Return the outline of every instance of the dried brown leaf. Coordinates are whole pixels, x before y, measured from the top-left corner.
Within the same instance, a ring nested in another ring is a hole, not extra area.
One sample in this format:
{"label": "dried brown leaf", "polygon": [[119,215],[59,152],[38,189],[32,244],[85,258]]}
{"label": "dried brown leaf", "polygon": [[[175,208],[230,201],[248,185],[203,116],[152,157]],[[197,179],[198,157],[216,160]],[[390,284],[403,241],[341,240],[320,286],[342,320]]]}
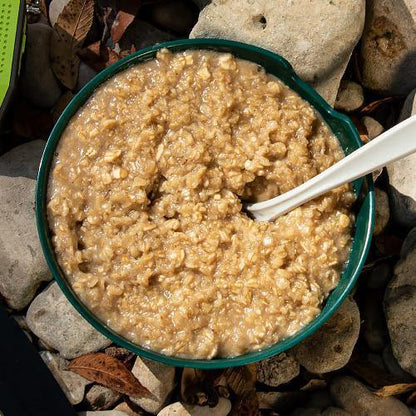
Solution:
{"label": "dried brown leaf", "polygon": [[216,370],[212,371],[189,368],[184,368],[182,373],[181,384],[181,399],[184,403],[192,405],[204,405],[215,406],[218,402],[219,396],[215,388],[217,384],[216,381],[221,376],[222,370]]}
{"label": "dried brown leaf", "polygon": [[412,393],[408,398],[406,402],[409,406],[414,406],[416,403],[416,391]]}
{"label": "dried brown leaf", "polygon": [[91,381],[96,382],[104,386],[126,395],[138,397],[148,397],[152,395],[134,376],[125,365],[115,358],[102,353],[91,353],[76,358],[70,362],[68,369]]}
{"label": "dried brown leaf", "polygon": [[81,48],[86,37],[92,25],[94,13],[94,0],[70,0],[59,16],[54,26],[54,30],[51,41],[51,65],[55,74],[64,86],[71,90],[75,88],[78,77],[80,60],[77,54]]}
{"label": "dried brown leaf", "polygon": [[119,55],[102,43],[103,42],[98,41],[79,51],[78,55],[83,62],[89,66],[97,71],[100,71],[122,58]]}
{"label": "dried brown leaf", "polygon": [[378,109],[382,106],[398,100],[398,97],[387,97],[382,99],[374,101],[370,103],[361,109],[361,113],[364,115],[367,115],[372,113]]}
{"label": "dried brown leaf", "polygon": [[416,390],[416,383],[399,383],[401,384],[388,385],[383,387],[375,392],[377,396],[383,397],[387,397],[404,394]]}
{"label": "dried brown leaf", "polygon": [[249,392],[254,389],[256,381],[257,365],[253,364],[248,366],[229,368],[224,373],[228,386],[237,396],[243,396],[245,392]]}
{"label": "dried brown leaf", "polygon": [[404,380],[400,377],[387,373],[382,369],[378,366],[368,361],[361,359],[352,359],[348,364],[348,368],[355,374],[364,380],[368,384],[376,388],[382,387],[387,385],[391,385],[399,383]]}
{"label": "dried brown leaf", "polygon": [[56,103],[54,108],[52,112],[52,115],[54,123],[56,122],[66,107],[75,95],[70,91],[68,90],[64,93],[63,93]]}

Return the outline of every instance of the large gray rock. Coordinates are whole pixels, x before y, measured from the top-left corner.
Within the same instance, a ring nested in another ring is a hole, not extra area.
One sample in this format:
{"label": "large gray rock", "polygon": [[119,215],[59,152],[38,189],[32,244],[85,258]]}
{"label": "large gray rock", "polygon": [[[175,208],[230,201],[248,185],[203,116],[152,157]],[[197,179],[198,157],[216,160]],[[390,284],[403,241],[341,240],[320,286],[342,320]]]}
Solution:
{"label": "large gray rock", "polygon": [[41,282],[50,280],[51,276],[43,255],[36,228],[34,205],[36,178],[38,166],[45,142],[38,140],[18,146],[0,158],[0,294],[11,308],[18,310],[23,309],[32,299]]}
{"label": "large gray rock", "polygon": [[40,352],[41,357],[50,370],[66,396],[72,405],[78,404],[83,400],[85,387],[92,382],[71,371],[67,370],[68,361],[64,359],[57,354],[54,354],[47,351]]}
{"label": "large gray rock", "polygon": [[24,61],[22,72],[20,79],[21,87],[20,89],[25,98],[35,105],[41,107],[49,108],[53,106],[61,95],[61,88],[50,66],[50,43],[53,30],[50,26],[39,23],[27,25],[27,36]]}
{"label": "large gray rock", "polygon": [[345,376],[337,376],[331,383],[330,388],[332,397],[339,407],[343,408],[353,416],[411,416],[410,411],[404,403],[392,397],[384,398],[379,397],[372,393],[368,388],[358,381],[351,377]]}
{"label": "large gray rock", "polygon": [[266,360],[260,361],[257,370],[257,381],[271,387],[278,387],[279,385],[287,383],[299,375],[300,369],[299,363],[292,356],[283,353]]}
{"label": "large gray rock", "polygon": [[414,0],[368,0],[366,23],[361,45],[362,71],[362,79],[364,86],[385,95],[408,94],[416,85],[416,4]]}
{"label": "large gray rock", "polygon": [[137,357],[133,367],[132,372],[139,382],[153,394],[154,398],[130,397],[131,400],[149,413],[156,414],[162,409],[174,387],[175,367],[165,365],[145,358]]}
{"label": "large gray rock", "polygon": [[315,86],[318,91],[330,104],[334,104],[341,79],[353,50],[362,33],[364,22],[365,0],[339,0],[335,1],[321,0],[274,1],[266,0],[215,0],[203,9],[196,24],[191,33],[190,38],[205,37],[223,38],[249,43],[268,49],[281,55],[287,59],[301,78]]}
{"label": "large gray rock", "polygon": [[416,376],[416,313],[416,246],[414,246],[407,254],[396,266],[394,275],[387,288],[385,293],[384,304],[386,319],[391,341],[393,353],[402,368],[414,376]]}
{"label": "large gray rock", "polygon": [[28,325],[32,332],[44,341],[49,346],[59,351],[64,358],[71,359],[84,354],[92,352],[110,345],[111,341],[102,335],[91,326],[74,308],[63,294],[56,282],[54,282],[34,299],[29,308],[26,317]]}
{"label": "large gray rock", "polygon": [[291,352],[300,364],[309,371],[315,373],[325,373],[337,370],[341,368],[347,364],[351,356],[354,347],[359,335],[360,327],[360,316],[358,307],[354,300],[347,298],[341,306],[329,320],[319,329],[315,333],[293,348]]}
{"label": "large gray rock", "polygon": [[[389,179],[389,194],[393,217],[399,224],[410,227],[416,226],[416,188],[414,185],[416,181],[416,152],[387,166],[387,171]],[[406,101],[399,119],[404,120],[411,116],[416,114],[416,106],[415,95],[416,91],[413,91]]]}
{"label": "large gray rock", "polygon": [[161,410],[158,414],[158,416],[227,416],[231,409],[231,403],[228,399],[220,398],[217,405],[215,407],[211,408],[207,406],[191,406],[183,404],[179,402],[173,403]]}
{"label": "large gray rock", "polygon": [[388,341],[388,336],[381,303],[377,297],[376,294],[369,291],[363,302],[362,301],[361,309],[363,324],[363,337],[371,351],[376,352],[381,352],[384,348]]}

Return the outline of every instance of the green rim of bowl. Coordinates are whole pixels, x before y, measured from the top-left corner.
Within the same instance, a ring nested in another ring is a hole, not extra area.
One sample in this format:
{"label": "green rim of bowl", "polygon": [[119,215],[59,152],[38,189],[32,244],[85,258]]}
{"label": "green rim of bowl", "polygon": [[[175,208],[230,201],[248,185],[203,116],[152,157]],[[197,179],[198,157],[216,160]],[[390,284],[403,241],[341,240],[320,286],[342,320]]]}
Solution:
{"label": "green rim of bowl", "polygon": [[46,211],[47,187],[50,167],[61,135],[70,119],[89,98],[96,88],[115,74],[137,63],[153,59],[157,51],[164,48],[174,51],[180,51],[188,49],[198,49],[228,52],[240,58],[255,62],[264,68],[269,73],[276,76],[313,106],[336,135],[347,155],[362,145],[354,124],[348,117],[333,110],[317,92],[297,76],[289,63],[283,58],[267,50],[243,43],[219,39],[186,39],[164,43],[144,49],[126,57],[102,71],[80,90],[68,105],[55,125],[47,142],[41,161],[38,176],[36,192],[36,211],[37,227],[43,251],[48,265],[57,283],[76,310],[96,329],[115,343],[141,356],[170,365],[176,366],[209,369],[239,366],[262,360],[287,350],[312,334],[330,318],[352,289],[361,271],[370,247],[374,220],[375,195],[371,175],[353,182],[353,188],[356,195],[361,194],[357,209],[357,216],[351,253],[337,286],[327,299],[321,313],[309,324],[296,334],[273,345],[261,350],[230,358],[223,358],[208,360],[182,358],[164,355],[141,347],[119,335],[96,317],[80,300],[68,283],[56,260],[50,237]]}

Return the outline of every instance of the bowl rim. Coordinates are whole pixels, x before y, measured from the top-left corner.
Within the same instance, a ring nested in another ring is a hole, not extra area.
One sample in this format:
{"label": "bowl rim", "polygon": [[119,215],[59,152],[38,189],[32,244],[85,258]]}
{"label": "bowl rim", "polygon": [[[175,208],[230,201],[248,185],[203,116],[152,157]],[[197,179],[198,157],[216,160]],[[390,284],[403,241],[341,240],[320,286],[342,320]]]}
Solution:
{"label": "bowl rim", "polygon": [[[62,134],[68,122],[85,103],[97,87],[117,73],[134,64],[152,59],[157,51],[164,48],[176,50],[229,48],[231,53],[237,49],[244,49],[261,55],[284,68],[305,96],[301,97],[312,105],[320,115],[324,110],[328,116],[340,120],[347,128],[359,148],[362,144],[354,124],[347,116],[336,111],[310,86],[303,81],[297,76],[292,67],[283,57],[265,49],[244,43],[221,39],[199,38],[170,41],[139,50],[108,67],[99,73],[80,90],[66,107],[53,128],[44,149],[39,168],[36,189],[35,207],[37,228],[44,256],[55,280],[69,301],[81,315],[85,319],[97,330],[118,345],[131,351],[140,356],[170,365],[180,367],[188,367],[204,369],[214,369],[244,365],[268,358],[287,350],[300,342],[313,333],[327,321],[342,303],[354,286],[363,267],[370,248],[375,214],[375,199],[372,175],[367,175],[359,184],[365,183],[367,188],[366,195],[368,199],[368,211],[366,215],[367,223],[364,239],[359,257],[344,289],[333,305],[322,311],[309,324],[292,336],[263,349],[230,358],[200,359],[184,358],[173,356],[168,356],[140,346],[118,334],[101,321],[83,304],[67,281],[57,262],[49,234],[46,206],[47,187],[51,163]],[[321,110],[317,109],[307,98],[312,98],[320,104]]]}

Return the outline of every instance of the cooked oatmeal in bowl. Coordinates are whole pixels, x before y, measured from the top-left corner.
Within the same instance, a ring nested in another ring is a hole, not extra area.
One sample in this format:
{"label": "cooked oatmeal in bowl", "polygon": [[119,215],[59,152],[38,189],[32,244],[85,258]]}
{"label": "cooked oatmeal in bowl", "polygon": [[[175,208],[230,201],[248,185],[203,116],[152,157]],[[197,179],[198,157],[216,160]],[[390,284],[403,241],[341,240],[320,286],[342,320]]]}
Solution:
{"label": "cooked oatmeal in bowl", "polygon": [[343,269],[350,255],[355,217],[352,208],[355,196],[350,185],[343,186],[294,210],[272,222],[255,222],[244,212],[242,202],[265,200],[294,188],[326,169],[344,156],[336,137],[313,107],[285,84],[255,63],[235,57],[229,53],[203,50],[170,51],[162,48],[152,60],[128,67],[99,86],[68,123],[60,138],[50,169],[45,203],[47,218],[56,259],[71,288],[90,311],[116,333],[145,349],[169,356],[199,359],[237,356],[266,348],[299,332],[319,315],[325,300],[338,283]]}

